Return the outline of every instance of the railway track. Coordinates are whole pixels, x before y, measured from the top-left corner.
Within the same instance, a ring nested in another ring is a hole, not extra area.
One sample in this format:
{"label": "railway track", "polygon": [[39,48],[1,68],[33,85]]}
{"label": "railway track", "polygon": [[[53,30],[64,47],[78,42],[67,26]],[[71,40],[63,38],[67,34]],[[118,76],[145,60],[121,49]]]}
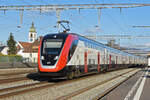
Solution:
{"label": "railway track", "polygon": [[48,86],[52,86],[55,84],[53,83],[43,82],[40,82],[36,83],[23,85],[12,87],[1,89],[0,90],[0,98],[4,98],[12,96],[21,94],[26,92],[30,92],[32,90],[33,91],[41,87]]}
{"label": "railway track", "polygon": [[16,78],[12,78],[0,79],[0,84],[10,83],[15,82],[21,81],[24,80],[32,80],[26,77],[18,77]]}
{"label": "railway track", "polygon": [[[1,89],[0,90],[0,99],[8,98],[12,98],[10,97],[20,95],[27,93],[29,93],[33,91],[43,90],[47,88],[56,87],[62,86],[62,85],[74,83],[74,82],[83,80],[87,79],[91,77],[94,77],[99,75],[101,74],[95,74],[97,75],[93,75],[79,78],[73,80],[69,80],[65,81],[67,80],[53,81],[49,81],[51,82],[46,81],[30,84],[23,85],[12,87]],[[61,96],[55,99],[58,100],[64,100],[69,99],[85,92],[91,89],[100,85],[102,85],[108,82],[109,81],[110,81],[117,78],[118,77],[123,76],[123,75],[133,71],[134,70],[130,70],[130,71],[124,73],[116,76],[112,78],[106,80],[98,83],[96,83],[93,85],[80,89],[77,91],[73,91],[73,92],[66,95]],[[98,98],[99,98],[98,96],[95,100]]]}
{"label": "railway track", "polygon": [[22,75],[18,74],[20,75],[15,75],[10,77],[10,76],[1,77],[0,82],[0,84],[12,83],[15,82],[28,80],[32,80],[37,77],[39,77],[38,73],[31,73],[27,74],[27,73],[24,75]]}
{"label": "railway track", "polygon": [[19,72],[17,72],[13,73],[15,72],[7,73],[0,74],[0,76],[9,76],[22,74],[34,73],[38,71],[35,70],[30,70],[32,71]]}
{"label": "railway track", "polygon": [[[23,94],[28,92],[35,91],[43,89],[48,88],[55,86],[57,86],[69,83],[73,83],[73,82],[86,79],[90,77],[94,77],[92,76],[88,76],[86,77],[81,77],[77,79],[71,80],[65,81],[67,80],[63,81],[59,81],[57,82],[56,80],[56,83],[51,83],[46,81],[37,83],[24,85],[12,87],[1,89],[0,90],[0,99],[1,99],[17,95]],[[96,76],[95,74],[94,76]]]}
{"label": "railway track", "polygon": [[[77,91],[75,91],[69,94],[56,98],[56,100],[67,100],[72,98],[83,93],[88,91],[96,87],[104,84],[117,78],[125,75],[126,74],[131,72],[135,70],[134,69],[132,70],[131,70],[120,75],[118,75],[109,79],[105,80],[101,82],[97,83],[94,84],[84,88]],[[107,94],[115,88],[121,84],[125,81],[128,80],[131,76],[125,79],[125,80],[120,82],[112,87],[106,90],[104,93],[100,94],[91,100],[98,100]]]}

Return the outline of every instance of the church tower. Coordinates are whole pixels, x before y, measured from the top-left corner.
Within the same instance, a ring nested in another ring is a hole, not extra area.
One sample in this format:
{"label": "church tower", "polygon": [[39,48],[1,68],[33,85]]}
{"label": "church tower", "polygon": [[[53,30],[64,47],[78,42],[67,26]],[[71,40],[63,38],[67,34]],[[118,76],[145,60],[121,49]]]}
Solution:
{"label": "church tower", "polygon": [[32,26],[30,27],[29,34],[29,42],[32,43],[36,40],[37,36],[37,34],[36,30],[34,26],[34,23],[32,21]]}

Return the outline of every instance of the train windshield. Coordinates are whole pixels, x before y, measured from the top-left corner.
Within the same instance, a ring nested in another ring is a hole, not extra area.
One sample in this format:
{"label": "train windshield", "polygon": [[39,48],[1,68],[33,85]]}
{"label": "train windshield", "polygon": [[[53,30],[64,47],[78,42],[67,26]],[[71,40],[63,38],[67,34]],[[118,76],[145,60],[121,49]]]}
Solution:
{"label": "train windshield", "polygon": [[65,40],[66,39],[68,35],[64,34],[49,34],[51,35],[46,35],[43,39],[41,47],[41,61],[43,65],[54,65],[58,59],[64,44]]}
{"label": "train windshield", "polygon": [[58,55],[62,46],[63,40],[61,39],[46,39],[48,40],[44,40],[43,45],[43,54],[51,54]]}

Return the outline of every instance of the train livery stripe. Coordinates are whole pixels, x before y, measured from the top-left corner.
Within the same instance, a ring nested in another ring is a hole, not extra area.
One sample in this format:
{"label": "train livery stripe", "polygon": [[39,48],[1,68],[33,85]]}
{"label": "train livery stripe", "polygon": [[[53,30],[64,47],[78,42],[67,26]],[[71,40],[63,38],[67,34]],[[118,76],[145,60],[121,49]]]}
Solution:
{"label": "train livery stripe", "polygon": [[87,73],[88,72],[87,59],[87,52],[85,52],[84,55],[84,72]]}
{"label": "train livery stripe", "polygon": [[65,42],[64,47],[61,54],[60,53],[60,57],[57,63],[56,68],[58,69],[54,70],[56,69],[53,70],[52,68],[53,72],[55,72],[62,70],[65,66],[66,67],[67,62],[69,53],[69,50],[73,41],[76,40],[78,40],[78,36],[72,35],[68,35],[68,36]]}
{"label": "train livery stripe", "polygon": [[111,55],[109,55],[109,70],[111,67]]}
{"label": "train livery stripe", "polygon": [[97,69],[99,73],[100,71],[100,52],[98,52],[98,66]]}
{"label": "train livery stripe", "polygon": [[118,66],[117,67],[118,62],[118,56],[116,56],[116,69]]}
{"label": "train livery stripe", "polygon": [[40,63],[40,52],[42,43],[42,39],[40,42],[40,44],[38,48],[38,66],[41,71],[42,67]]}
{"label": "train livery stripe", "polygon": [[60,70],[64,68],[66,66],[69,52],[69,50],[73,41],[74,41],[74,39],[72,35],[69,35],[66,40],[65,45],[64,43],[64,47],[61,54],[56,66],[57,69],[52,71],[56,71],[55,72]]}

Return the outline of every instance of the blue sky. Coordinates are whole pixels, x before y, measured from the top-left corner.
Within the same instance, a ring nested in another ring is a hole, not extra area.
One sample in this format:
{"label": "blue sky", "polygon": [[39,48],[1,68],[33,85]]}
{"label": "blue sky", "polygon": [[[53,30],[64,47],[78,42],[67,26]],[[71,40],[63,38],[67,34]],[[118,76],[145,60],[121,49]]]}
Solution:
{"label": "blue sky", "polygon": [[[97,34],[98,35],[136,35],[134,36],[141,35],[146,35],[150,36],[150,28],[132,28],[132,26],[137,25],[146,25],[150,26],[150,7],[140,7],[138,8],[134,8],[122,9],[122,10],[121,14],[119,9],[102,9],[101,14],[100,26],[100,30],[96,31],[95,30],[94,26],[99,25],[98,22],[98,17],[97,10],[82,10],[81,9],[80,14],[78,10],[72,10],[62,11],[61,14],[61,19],[65,20],[69,20],[71,22],[70,26],[71,28],[71,32],[78,33],[85,35]],[[23,22],[20,29],[16,27],[21,24],[20,23],[19,11],[5,11],[7,12],[0,11],[0,35],[1,33],[0,42],[7,44],[6,43],[10,32],[12,32],[14,36],[16,41],[28,41],[28,32],[31,25],[32,21],[35,23],[36,31],[37,29],[38,36],[44,35],[48,33],[56,33],[57,31],[54,27],[56,24],[57,18],[56,20],[56,15],[55,11],[45,12],[41,13],[41,15],[39,11],[24,11]],[[107,3],[145,3],[150,4],[150,0],[0,0],[0,5],[2,6],[17,5],[34,5],[53,4],[86,4]],[[124,46],[143,45],[150,45],[150,39],[134,39],[130,40],[126,39],[120,39],[120,44]],[[115,41],[118,43],[118,40]]]}

